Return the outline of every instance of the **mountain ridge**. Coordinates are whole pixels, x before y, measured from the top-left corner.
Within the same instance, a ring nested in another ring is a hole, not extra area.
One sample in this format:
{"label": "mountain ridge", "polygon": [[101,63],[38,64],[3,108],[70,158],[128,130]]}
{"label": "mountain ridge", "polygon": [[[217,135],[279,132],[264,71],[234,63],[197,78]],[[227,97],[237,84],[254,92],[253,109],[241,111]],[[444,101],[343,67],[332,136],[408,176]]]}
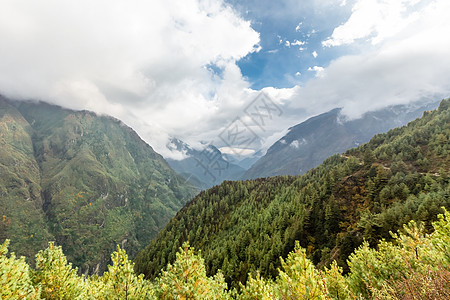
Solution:
{"label": "mountain ridge", "polygon": [[168,145],[169,149],[182,153],[187,157],[181,160],[167,159],[167,161],[172,168],[188,181],[189,181],[196,187],[200,189],[205,189],[221,183],[225,180],[231,180],[240,178],[245,173],[245,169],[231,161],[217,148],[213,144],[205,145],[201,151],[193,148],[179,139],[172,138]]}
{"label": "mountain ridge", "polygon": [[392,128],[404,125],[408,122],[420,117],[423,111],[433,109],[438,106],[438,102],[431,102],[424,105],[401,105],[389,107],[384,109],[365,113],[360,119],[348,120],[342,115],[340,107],[312,117],[303,122],[289,128],[288,133],[272,145],[267,151],[265,155],[249,168],[241,179],[252,179],[260,177],[283,175],[294,175],[303,174],[312,168],[317,166],[330,155],[340,153],[369,141],[374,134],[386,132]]}
{"label": "mountain ridge", "polygon": [[[4,221],[0,230],[1,239],[13,236],[11,248],[20,255],[24,255],[32,259],[35,253],[49,240],[55,240],[62,245],[70,260],[84,272],[91,273],[105,270],[111,250],[119,243],[133,256],[141,246],[147,244],[190,197],[194,195],[195,190],[173,171],[164,159],[139,137],[136,132],[117,119],[108,116],[100,116],[88,111],[75,111],[40,102],[9,101],[2,98],[0,106],[3,112],[0,116],[0,135],[4,145],[18,145],[2,152],[0,159],[3,174],[13,174],[1,177],[0,182],[4,197],[1,205]],[[10,172],[23,164],[24,158],[20,154],[25,151],[32,166],[34,177],[29,179],[26,172]],[[15,195],[23,185],[22,195]],[[34,199],[33,204],[27,202],[28,197]],[[11,185],[11,180],[17,183]]]}

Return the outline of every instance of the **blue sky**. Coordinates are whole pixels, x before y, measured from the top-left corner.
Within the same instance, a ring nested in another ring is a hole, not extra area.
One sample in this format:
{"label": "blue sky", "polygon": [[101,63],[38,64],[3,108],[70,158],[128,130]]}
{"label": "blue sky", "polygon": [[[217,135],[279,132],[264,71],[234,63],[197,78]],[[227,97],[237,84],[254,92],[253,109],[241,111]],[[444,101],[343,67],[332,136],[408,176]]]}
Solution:
{"label": "blue sky", "polygon": [[307,69],[317,66],[326,66],[334,58],[346,53],[344,49],[323,49],[321,42],[331,35],[334,29],[349,17],[351,13],[351,7],[337,2],[327,6],[320,6],[311,1],[247,1],[229,0],[230,4],[241,13],[244,18],[250,20],[254,29],[260,33],[260,51],[249,54],[238,62],[243,75],[247,77],[254,89],[261,89],[268,86],[280,88],[289,88],[303,83],[316,75]]}
{"label": "blue sky", "polygon": [[[73,109],[84,109],[116,117],[135,129],[142,138],[166,157],[182,158],[184,153],[174,153],[165,146],[171,137],[176,137],[196,147],[206,143],[237,149],[243,145],[228,145],[219,137],[238,120],[258,136],[241,151],[248,154],[266,149],[286,132],[288,128],[312,116],[340,107],[347,118],[357,118],[367,111],[380,109],[390,105],[435,101],[450,96],[450,0],[283,0],[279,1],[197,0],[38,0],[3,0],[0,13],[0,94],[15,99],[38,99]],[[255,123],[247,111],[261,92],[268,96],[281,113],[266,122],[263,127]]]}

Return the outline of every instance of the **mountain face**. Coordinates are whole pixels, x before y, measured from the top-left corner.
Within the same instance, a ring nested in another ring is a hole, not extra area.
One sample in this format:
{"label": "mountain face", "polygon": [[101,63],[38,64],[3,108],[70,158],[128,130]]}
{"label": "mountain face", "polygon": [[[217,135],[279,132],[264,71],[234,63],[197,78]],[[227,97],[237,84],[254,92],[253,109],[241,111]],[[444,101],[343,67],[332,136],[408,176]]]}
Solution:
{"label": "mountain face", "polygon": [[45,248],[47,241],[54,240],[62,246],[70,261],[84,272],[91,273],[104,270],[109,259],[109,254],[120,243],[132,256],[152,239],[157,233],[193,195],[196,191],[185,183],[169,166],[164,159],[142,140],[133,130],[112,117],[101,117],[87,111],[72,111],[44,103],[14,102],[0,98],[0,210],[2,219],[0,223],[0,243],[7,238],[12,239],[11,250],[32,259],[37,250]]}
{"label": "mountain face", "polygon": [[285,257],[294,249],[296,239],[316,265],[323,267],[335,260],[344,271],[348,271],[347,258],[365,239],[374,247],[377,240],[392,238],[389,232],[395,232],[411,220],[424,221],[426,229],[431,230],[430,222],[441,212],[441,207],[450,208],[450,100],[443,100],[436,111],[424,113],[422,118],[416,120],[403,127],[373,137],[370,142],[339,155],[332,156],[319,166],[300,176],[281,176],[244,181],[227,181],[218,186],[200,193],[181,210],[146,248],[135,259],[135,270],[149,278],[154,278],[166,264],[174,261],[176,252],[185,241],[202,252],[208,275],[214,274],[220,269],[230,287],[239,287],[239,282],[244,283],[249,273],[255,275],[258,269],[262,277],[275,278],[280,267],[280,257]]}
{"label": "mountain face", "polygon": [[359,119],[348,121],[342,120],[341,109],[335,109],[309,119],[289,129],[288,133],[269,148],[266,154],[247,170],[242,179],[252,179],[260,177],[283,175],[294,175],[303,174],[312,168],[317,166],[333,154],[340,153],[369,141],[372,136],[378,133],[387,132],[389,129],[403,125],[410,121],[420,117],[423,111],[433,109],[439,106],[437,102],[424,106],[402,105],[390,107],[382,110],[366,113]]}
{"label": "mountain face", "polygon": [[221,183],[225,180],[235,180],[242,177],[246,170],[238,165],[234,164],[225,156],[215,146],[211,145],[206,146],[203,150],[198,150],[194,149],[187,144],[177,139],[172,139],[169,145],[170,148],[179,152],[183,152],[187,157],[181,160],[167,159],[167,161],[172,168],[179,174],[199,189],[206,189]]}

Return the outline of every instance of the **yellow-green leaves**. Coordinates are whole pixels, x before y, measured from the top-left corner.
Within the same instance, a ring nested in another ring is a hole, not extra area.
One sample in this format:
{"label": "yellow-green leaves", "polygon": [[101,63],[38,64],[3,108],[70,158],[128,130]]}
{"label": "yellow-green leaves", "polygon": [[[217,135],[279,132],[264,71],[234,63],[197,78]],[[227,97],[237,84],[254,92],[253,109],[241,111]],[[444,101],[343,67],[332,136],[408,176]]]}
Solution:
{"label": "yellow-green leaves", "polygon": [[15,254],[11,253],[9,257],[7,256],[8,250],[9,240],[6,240],[0,247],[0,299],[8,300],[25,299],[40,299],[40,285],[33,285],[30,275],[30,270],[28,264],[26,264],[24,257],[16,259]]}
{"label": "yellow-green leaves", "polygon": [[47,299],[86,299],[88,287],[84,278],[77,275],[77,269],[73,269],[71,263],[68,263],[66,258],[60,246],[55,246],[53,242],[50,242],[48,247],[45,251],[40,250],[36,256],[36,270],[34,273],[33,279],[34,283],[42,286],[41,297]]}
{"label": "yellow-green leaves", "polygon": [[98,299],[127,299],[131,300],[148,299],[155,299],[152,287],[149,281],[144,280],[144,275],[137,276],[133,271],[134,264],[130,262],[126,253],[125,250],[118,247],[118,250],[111,255],[112,262],[113,264],[108,267],[108,270],[101,279],[102,285],[99,286],[102,290],[102,298]]}
{"label": "yellow-green leaves", "polygon": [[319,272],[314,266],[310,260],[306,258],[306,251],[300,247],[299,243],[297,240],[294,251],[290,253],[285,262],[282,258],[282,266],[284,270],[279,270],[279,276],[276,282],[276,293],[280,299],[325,299],[326,289],[324,285],[323,278]]}
{"label": "yellow-green leaves", "polygon": [[177,252],[175,262],[171,264],[152,282],[136,275],[125,251],[119,247],[111,256],[112,263],[103,276],[81,277],[68,261],[59,247],[50,242],[48,248],[36,254],[36,270],[31,271],[23,258],[17,259],[13,253],[8,257],[8,240],[0,248],[0,299],[90,299],[94,300],[113,299],[127,300],[150,299],[228,299],[253,300],[294,299],[450,299],[450,267],[449,256],[450,232],[450,215],[446,210],[433,225],[435,230],[432,234],[427,234],[423,226],[414,222],[405,225],[403,230],[393,235],[394,242],[381,241],[376,248],[370,248],[366,241],[349,258],[350,272],[344,276],[341,268],[334,262],[322,271],[317,269],[307,257],[305,250],[296,241],[295,248],[286,259],[281,259],[282,267],[274,280],[262,278],[258,270],[255,275],[250,274],[246,285],[241,284],[239,290],[228,291],[223,274],[219,271],[215,276],[207,276],[205,265],[200,253],[196,254],[187,242]]}
{"label": "yellow-green leaves", "polygon": [[227,286],[221,273],[219,272],[213,277],[207,277],[203,260],[199,254],[194,254],[194,249],[190,247],[188,243],[184,243],[182,247],[176,255],[176,260],[173,265],[169,264],[166,269],[156,281],[158,297],[162,299],[228,299],[229,297],[226,291]]}

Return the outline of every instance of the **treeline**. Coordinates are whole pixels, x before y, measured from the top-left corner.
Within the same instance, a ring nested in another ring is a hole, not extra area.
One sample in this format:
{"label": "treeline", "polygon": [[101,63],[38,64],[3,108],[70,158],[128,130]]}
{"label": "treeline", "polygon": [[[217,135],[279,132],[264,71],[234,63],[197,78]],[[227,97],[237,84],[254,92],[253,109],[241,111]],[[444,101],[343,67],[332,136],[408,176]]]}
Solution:
{"label": "treeline", "polygon": [[8,256],[8,240],[0,248],[0,299],[193,299],[391,299],[450,299],[450,214],[446,210],[444,215],[439,215],[438,221],[433,223],[434,233],[427,234],[423,224],[412,221],[396,234],[392,234],[394,239],[391,243],[383,240],[378,244],[378,250],[372,249],[366,241],[349,257],[348,263],[350,272],[345,276],[335,262],[328,268],[319,271],[307,257],[306,252],[296,241],[294,250],[284,259],[280,258],[281,264],[278,276],[273,280],[263,279],[260,274],[250,275],[246,285],[240,285],[240,290],[227,288],[222,272],[218,271],[214,276],[207,277],[203,258],[186,243],[178,250],[174,263],[168,265],[154,281],[145,280],[142,275],[137,276],[124,250],[119,248],[111,256],[112,264],[102,276],[78,276],[77,272],[67,260],[60,247],[50,243],[47,249],[39,252],[36,256],[36,268],[32,269],[26,263],[23,257],[18,259],[12,254]]}
{"label": "treeline", "polygon": [[214,275],[220,269],[229,286],[239,288],[241,283],[247,282],[249,274],[259,273],[262,278],[273,279],[277,278],[281,264],[279,257],[285,257],[295,249],[295,241],[299,241],[308,258],[321,269],[335,261],[345,274],[351,270],[346,258],[365,241],[373,248],[380,239],[391,239],[390,231],[395,232],[411,220],[422,221],[426,232],[432,232],[431,224],[442,211],[441,207],[450,208],[450,186],[449,181],[450,159],[450,100],[442,100],[438,110],[424,113],[423,117],[405,126],[374,137],[369,143],[339,155],[332,156],[321,165],[302,176],[295,177],[283,176],[245,181],[227,182],[201,193],[183,208],[136,259],[136,272],[145,274],[147,279],[154,279],[167,264],[175,261],[178,248],[187,240],[195,248],[202,249],[207,275]]}

